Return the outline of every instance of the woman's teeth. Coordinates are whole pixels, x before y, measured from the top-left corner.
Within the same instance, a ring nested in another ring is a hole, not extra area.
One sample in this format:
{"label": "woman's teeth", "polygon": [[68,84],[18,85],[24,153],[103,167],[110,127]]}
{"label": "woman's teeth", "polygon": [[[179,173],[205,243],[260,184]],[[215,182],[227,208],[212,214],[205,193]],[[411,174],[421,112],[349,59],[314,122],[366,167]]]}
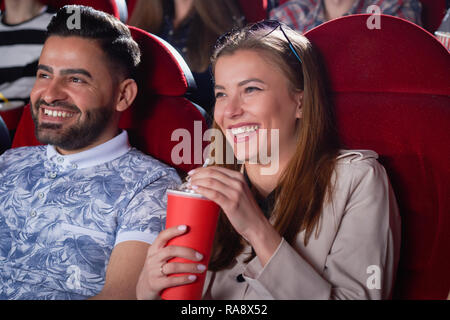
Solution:
{"label": "woman's teeth", "polygon": [[55,117],[69,118],[73,116],[75,114],[73,113],[63,111],[49,110],[44,108],[44,114],[48,116]]}
{"label": "woman's teeth", "polygon": [[240,134],[253,132],[259,129],[259,126],[257,125],[254,125],[250,126],[245,126],[233,128],[232,127],[231,131],[233,135],[238,135]]}

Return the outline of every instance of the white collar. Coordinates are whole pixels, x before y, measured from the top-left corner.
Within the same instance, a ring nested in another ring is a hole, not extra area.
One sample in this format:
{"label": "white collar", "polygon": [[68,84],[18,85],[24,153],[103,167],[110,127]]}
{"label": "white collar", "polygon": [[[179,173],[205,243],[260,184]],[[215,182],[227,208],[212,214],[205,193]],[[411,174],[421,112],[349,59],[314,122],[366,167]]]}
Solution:
{"label": "white collar", "polygon": [[82,152],[68,155],[62,155],[51,145],[47,145],[47,156],[48,160],[67,169],[71,168],[74,169],[80,169],[94,166],[111,161],[127,153],[131,148],[129,142],[127,133],[124,129],[121,133],[112,139],[102,144]]}

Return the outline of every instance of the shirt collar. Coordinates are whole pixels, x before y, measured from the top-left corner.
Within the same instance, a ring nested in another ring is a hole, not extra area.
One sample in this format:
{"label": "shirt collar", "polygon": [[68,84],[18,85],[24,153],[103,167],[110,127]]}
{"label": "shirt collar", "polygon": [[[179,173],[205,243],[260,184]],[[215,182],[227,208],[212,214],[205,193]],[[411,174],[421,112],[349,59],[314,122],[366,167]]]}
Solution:
{"label": "shirt collar", "polygon": [[102,144],[88,150],[73,154],[67,155],[62,155],[51,145],[47,145],[47,159],[51,162],[66,169],[80,169],[99,165],[113,160],[127,153],[131,148],[129,142],[127,133],[124,129],[121,133],[112,139]]}

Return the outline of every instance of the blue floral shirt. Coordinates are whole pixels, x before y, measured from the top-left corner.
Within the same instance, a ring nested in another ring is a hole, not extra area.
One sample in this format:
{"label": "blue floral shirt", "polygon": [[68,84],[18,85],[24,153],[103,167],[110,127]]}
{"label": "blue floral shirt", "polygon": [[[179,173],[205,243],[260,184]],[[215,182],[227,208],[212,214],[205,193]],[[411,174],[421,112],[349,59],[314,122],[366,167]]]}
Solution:
{"label": "blue floral shirt", "polygon": [[98,294],[103,288],[108,261],[114,246],[123,241],[135,240],[151,243],[165,226],[166,189],[180,183],[179,178],[175,170],[129,146],[127,134],[125,130],[119,135],[102,145],[77,154],[62,156],[51,146],[28,147],[8,150],[0,158],[0,299],[83,299]]}

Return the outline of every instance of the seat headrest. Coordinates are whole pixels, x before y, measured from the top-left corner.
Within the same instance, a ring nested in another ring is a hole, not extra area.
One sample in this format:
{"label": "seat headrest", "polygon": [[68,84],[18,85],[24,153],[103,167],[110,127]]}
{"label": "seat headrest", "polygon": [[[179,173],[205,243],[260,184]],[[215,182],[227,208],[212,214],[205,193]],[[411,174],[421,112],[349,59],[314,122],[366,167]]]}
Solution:
{"label": "seat headrest", "polygon": [[142,59],[138,69],[138,77],[140,89],[145,91],[154,95],[173,96],[183,96],[187,91],[196,89],[195,82],[192,73],[184,60],[178,52],[169,43],[157,36],[135,27],[129,26],[133,38],[139,45],[142,52]]}
{"label": "seat headrest", "polygon": [[396,17],[385,15],[380,15],[380,29],[368,29],[367,24],[370,14],[362,14],[342,17],[325,23],[309,31],[305,35],[315,46],[323,58],[329,76],[332,92],[339,92],[404,93],[449,95],[450,79],[448,72],[450,65],[449,53],[445,47],[431,34],[422,28],[408,21]]}

